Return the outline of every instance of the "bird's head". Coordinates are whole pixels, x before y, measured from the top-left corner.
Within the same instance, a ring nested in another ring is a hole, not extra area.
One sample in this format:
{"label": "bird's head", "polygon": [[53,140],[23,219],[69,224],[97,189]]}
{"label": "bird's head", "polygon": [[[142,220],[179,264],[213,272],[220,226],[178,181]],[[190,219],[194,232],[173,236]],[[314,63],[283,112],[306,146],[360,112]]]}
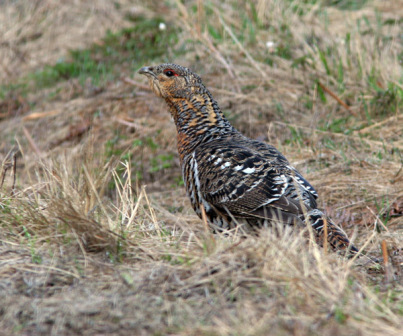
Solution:
{"label": "bird's head", "polygon": [[187,68],[174,64],[167,63],[159,65],[142,67],[138,72],[146,76],[149,80],[150,87],[156,95],[166,99],[173,98],[189,98],[194,92],[204,88],[200,77]]}

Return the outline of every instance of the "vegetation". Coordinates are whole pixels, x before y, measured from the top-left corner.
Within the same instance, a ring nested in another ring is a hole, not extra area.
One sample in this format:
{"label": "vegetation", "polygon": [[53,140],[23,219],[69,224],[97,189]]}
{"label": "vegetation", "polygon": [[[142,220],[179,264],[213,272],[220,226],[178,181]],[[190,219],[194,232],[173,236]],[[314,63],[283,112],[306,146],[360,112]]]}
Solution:
{"label": "vegetation", "polygon": [[[115,1],[99,0],[90,4],[86,1],[44,2],[4,1],[0,4],[0,67],[0,268],[0,330],[8,335],[289,335],[400,335],[403,322],[403,235],[403,113],[403,19],[398,1],[337,0],[237,1]],[[185,194],[176,149],[176,131],[164,103],[151,93],[145,80],[135,72],[142,66],[169,61],[187,66],[199,73],[232,123],[248,136],[269,142],[281,150],[321,194],[321,206],[349,235],[366,255],[347,261],[312,244],[303,232],[263,230],[259,236],[213,235],[193,212]]]}

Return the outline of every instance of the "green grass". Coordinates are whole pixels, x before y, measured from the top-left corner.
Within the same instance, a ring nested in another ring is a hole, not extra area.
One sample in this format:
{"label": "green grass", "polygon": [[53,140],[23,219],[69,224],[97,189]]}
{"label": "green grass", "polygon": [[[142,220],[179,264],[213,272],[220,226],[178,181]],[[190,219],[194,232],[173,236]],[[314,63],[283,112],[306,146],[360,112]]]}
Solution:
{"label": "green grass", "polygon": [[68,80],[72,78],[79,78],[80,84],[84,85],[86,79],[91,78],[92,84],[96,86],[99,85],[105,81],[112,78],[111,74],[112,70],[111,64],[104,60],[95,60],[95,54],[89,50],[77,50],[70,52],[70,56],[68,61],[62,59],[54,65],[46,66],[41,70],[29,76],[29,80],[34,84],[36,88],[44,88],[52,86],[61,81]]}
{"label": "green grass", "polygon": [[31,257],[32,262],[36,264],[40,264],[42,263],[42,259],[41,255],[37,253],[35,245],[36,241],[35,237],[32,236],[32,235],[25,226],[22,226],[23,232],[24,235],[27,241],[27,243],[30,249]]}
{"label": "green grass", "polygon": [[348,134],[352,134],[355,130],[359,129],[356,124],[356,119],[352,116],[345,116],[347,117],[335,118],[330,118],[326,120],[320,121],[318,128],[320,130],[338,133]]}

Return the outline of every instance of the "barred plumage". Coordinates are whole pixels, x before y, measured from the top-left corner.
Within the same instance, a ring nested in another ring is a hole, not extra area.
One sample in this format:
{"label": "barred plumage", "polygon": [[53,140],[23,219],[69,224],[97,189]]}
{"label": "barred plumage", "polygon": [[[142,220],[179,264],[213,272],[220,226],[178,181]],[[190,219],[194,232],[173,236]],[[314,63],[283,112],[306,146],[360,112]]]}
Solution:
{"label": "barred plumage", "polygon": [[304,225],[308,221],[314,229],[318,243],[323,244],[325,219],[327,223],[329,245],[335,250],[344,250],[348,248],[353,252],[357,252],[356,248],[351,245],[345,233],[318,209],[316,201],[318,194],[310,184],[287,160],[275,147],[246,137],[234,128],[225,117],[210,93],[202,83],[201,78],[188,69],[174,64],[163,64],[156,66],[141,68],[138,73],[146,75],[155,94],[165,99],[177,127],[178,150],[186,189],[195,212],[201,217],[203,206],[211,226],[216,230],[226,230],[237,226],[246,231],[269,225],[274,219],[288,225]]}

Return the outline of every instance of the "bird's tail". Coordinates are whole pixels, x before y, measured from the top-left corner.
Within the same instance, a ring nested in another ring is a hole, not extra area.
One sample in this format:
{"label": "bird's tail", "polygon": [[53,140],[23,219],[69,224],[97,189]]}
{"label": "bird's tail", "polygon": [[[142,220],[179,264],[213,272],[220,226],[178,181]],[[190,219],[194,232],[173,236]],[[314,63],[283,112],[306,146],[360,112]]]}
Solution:
{"label": "bird's tail", "polygon": [[358,250],[355,246],[351,244],[345,232],[331,221],[324,213],[317,209],[309,211],[302,219],[306,223],[310,223],[310,224],[314,230],[315,236],[317,242],[320,246],[324,246],[325,238],[325,232],[327,232],[327,242],[331,249],[335,251],[343,251],[348,254],[351,255],[357,254]]}

